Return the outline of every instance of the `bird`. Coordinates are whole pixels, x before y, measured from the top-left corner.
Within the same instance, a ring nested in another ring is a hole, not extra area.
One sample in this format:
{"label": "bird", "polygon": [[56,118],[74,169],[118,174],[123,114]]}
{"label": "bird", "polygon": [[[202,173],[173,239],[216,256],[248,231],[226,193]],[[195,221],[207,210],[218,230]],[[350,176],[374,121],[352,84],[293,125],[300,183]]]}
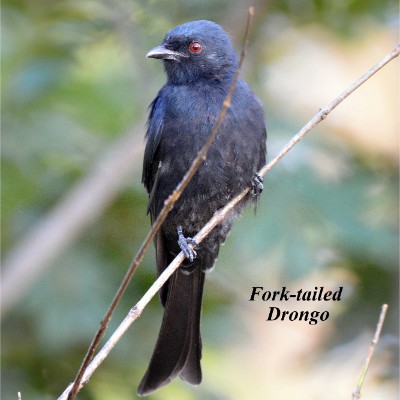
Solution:
{"label": "bird", "polygon": [[[242,79],[238,79],[229,108],[205,159],[162,224],[154,239],[158,276],[182,250],[186,260],[173,274],[159,292],[159,298],[165,310],[158,338],[147,370],[139,385],[137,392],[138,396],[146,396],[178,377],[192,385],[200,385],[202,378],[201,361],[202,345],[200,330],[200,320],[205,273],[213,268],[221,246],[246,204],[251,203],[255,204],[263,188],[263,179],[256,173],[266,162],[266,132],[263,108],[260,101]],[[162,60],[167,80],[149,107],[143,166],[142,181],[148,193],[148,210],[152,223],[157,218],[167,198],[181,180],[196,156],[211,134],[238,67],[238,60],[229,36],[220,25],[208,20],[198,20],[179,25],[167,33],[161,44],[148,52],[147,57]],[[198,245],[193,238],[214,213],[247,187],[251,188],[250,192],[210,234]]]}

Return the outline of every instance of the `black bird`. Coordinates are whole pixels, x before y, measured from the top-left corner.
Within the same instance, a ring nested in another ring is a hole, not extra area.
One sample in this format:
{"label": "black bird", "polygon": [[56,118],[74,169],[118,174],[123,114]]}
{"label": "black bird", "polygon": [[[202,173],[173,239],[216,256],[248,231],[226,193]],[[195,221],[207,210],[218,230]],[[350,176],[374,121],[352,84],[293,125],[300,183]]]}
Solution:
{"label": "black bird", "polygon": [[[266,138],[263,110],[260,103],[244,81],[238,80],[229,109],[205,160],[165,220],[155,238],[156,260],[158,275],[162,272],[181,250],[185,252],[186,259],[182,266],[174,273],[158,294],[165,309],[160,333],[148,368],[138,388],[138,395],[144,396],[169,383],[178,375],[185,381],[193,385],[198,385],[202,378],[200,362],[201,356],[200,317],[205,271],[210,270],[216,261],[220,247],[230,230],[234,220],[240,213],[246,203],[254,202],[262,189],[262,179],[255,173],[265,164]],[[151,104],[146,137],[147,141],[144,157],[142,180],[149,194],[148,211],[153,222],[157,217],[166,199],[180,181],[211,133],[238,66],[238,61],[228,36],[220,26],[210,21],[201,20],[180,25],[167,33],[161,45],[151,50],[146,57],[162,59],[168,80]],[[194,244],[192,238],[213,215],[243,189],[252,185],[252,192],[194,251],[189,244]]]}

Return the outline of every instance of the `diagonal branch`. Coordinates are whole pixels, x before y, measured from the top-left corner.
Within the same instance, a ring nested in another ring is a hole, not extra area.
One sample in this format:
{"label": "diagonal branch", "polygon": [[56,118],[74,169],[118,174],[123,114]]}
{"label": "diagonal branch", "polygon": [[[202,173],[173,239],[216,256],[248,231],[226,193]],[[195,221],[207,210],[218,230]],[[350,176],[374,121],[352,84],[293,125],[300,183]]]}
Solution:
{"label": "diagonal branch", "polygon": [[254,8],[250,7],[248,11],[248,17],[243,47],[240,59],[239,64],[222,107],[217,121],[209,138],[203,147],[198,153],[191,166],[181,181],[165,202],[163,208],[154,222],[150,231],[139,249],[126,274],[107,311],[89,347],[77,374],[67,400],[74,400],[79,389],[86,369],[93,358],[95,352],[107,328],[113,313],[120,301],[134,274],[144,256],[156,233],[180,196],[205,159],[209,149],[222,123],[231,102],[232,96],[241,71],[242,65],[247,52],[247,48],[249,40],[249,34],[254,12]]}
{"label": "diagonal branch", "polygon": [[[184,256],[182,251],[170,264],[163,272],[134,307],[133,307],[125,318],[90,364],[87,367],[81,377],[81,381],[77,387],[79,391],[88,381],[94,372],[108,355],[134,321],[139,318],[145,307],[168,279],[184,260]],[[400,44],[399,44],[380,61],[372,67],[324,108],[319,111],[286,145],[272,160],[259,171],[259,175],[263,176],[269,172],[288,152],[293,147],[309,133],[313,128],[327,117],[333,109],[334,109],[370,78],[387,64],[398,56],[400,52]],[[198,233],[194,238],[197,243],[201,243],[204,239],[212,230],[217,225],[225,218],[238,202],[242,200],[251,188],[247,188],[233,199],[223,208],[217,211],[212,218]],[[57,400],[66,400],[72,387],[71,383]],[[243,51],[241,61],[245,53]]]}
{"label": "diagonal branch", "polygon": [[359,400],[361,397],[361,389],[363,384],[373,355],[377,344],[379,340],[380,335],[386,315],[387,310],[389,305],[383,304],[373,339],[369,348],[368,354],[365,361],[360,374],[356,389],[353,393],[352,398],[354,400]]}

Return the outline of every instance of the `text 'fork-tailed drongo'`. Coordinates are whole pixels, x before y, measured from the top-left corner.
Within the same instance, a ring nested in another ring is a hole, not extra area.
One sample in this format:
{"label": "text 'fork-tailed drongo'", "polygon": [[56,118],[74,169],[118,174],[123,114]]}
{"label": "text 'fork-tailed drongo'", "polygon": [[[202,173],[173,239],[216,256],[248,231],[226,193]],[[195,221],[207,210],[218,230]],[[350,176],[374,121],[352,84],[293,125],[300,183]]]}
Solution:
{"label": "text 'fork-tailed drongo'", "polygon": [[[265,164],[266,132],[261,104],[244,81],[239,79],[234,91],[231,104],[206,158],[165,220],[155,238],[156,260],[159,275],[182,249],[186,257],[185,262],[170,278],[159,293],[161,302],[165,309],[160,333],[148,368],[138,388],[138,395],[144,396],[167,384],[178,375],[189,384],[198,385],[202,378],[200,362],[201,356],[200,317],[205,271],[213,267],[221,245],[229,232],[235,219],[241,212],[246,203],[254,202],[262,189],[262,179],[255,173]],[[218,118],[238,65],[238,61],[229,37],[220,26],[212,22],[201,20],[187,23],[179,26],[167,33],[161,45],[151,50],[146,57],[162,59],[168,80],[151,104],[146,137],[147,143],[144,156],[142,180],[149,194],[148,210],[152,221],[157,217],[166,199],[181,180],[199,151],[209,137]],[[236,195],[248,186],[252,186],[252,191],[206,239],[193,250],[189,244],[194,244],[191,239],[213,215]]]}

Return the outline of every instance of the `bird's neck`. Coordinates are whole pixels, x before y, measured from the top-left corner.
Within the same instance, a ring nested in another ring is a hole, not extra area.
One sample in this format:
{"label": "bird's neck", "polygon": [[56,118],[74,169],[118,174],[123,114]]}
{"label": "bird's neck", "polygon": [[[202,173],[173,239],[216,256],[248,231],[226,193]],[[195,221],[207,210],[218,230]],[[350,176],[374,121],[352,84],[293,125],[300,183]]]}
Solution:
{"label": "bird's neck", "polygon": [[167,60],[164,64],[167,77],[168,84],[175,85],[194,85],[198,84],[213,85],[227,85],[229,86],[233,79],[236,69],[236,65],[229,65],[221,66],[217,69],[211,69],[204,71],[197,68],[192,68],[188,65],[181,65],[177,66],[174,62]]}

